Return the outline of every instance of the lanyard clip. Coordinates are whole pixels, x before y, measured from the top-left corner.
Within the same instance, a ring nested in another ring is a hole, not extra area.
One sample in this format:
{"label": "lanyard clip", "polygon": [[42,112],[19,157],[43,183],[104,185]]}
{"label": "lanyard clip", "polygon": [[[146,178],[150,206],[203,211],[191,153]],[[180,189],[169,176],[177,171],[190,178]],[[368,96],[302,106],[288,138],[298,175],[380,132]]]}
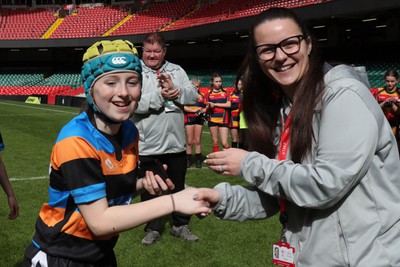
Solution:
{"label": "lanyard clip", "polygon": [[286,226],[283,226],[281,233],[281,242],[283,243],[287,243],[286,232]]}

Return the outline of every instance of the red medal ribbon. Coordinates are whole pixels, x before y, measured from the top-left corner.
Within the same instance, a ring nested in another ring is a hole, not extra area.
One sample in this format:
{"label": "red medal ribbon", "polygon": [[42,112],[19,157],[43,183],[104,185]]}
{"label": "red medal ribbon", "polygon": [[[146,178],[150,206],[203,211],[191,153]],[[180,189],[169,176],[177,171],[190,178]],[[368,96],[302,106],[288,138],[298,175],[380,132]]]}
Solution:
{"label": "red medal ribbon", "polygon": [[[290,115],[289,115],[286,120],[285,123],[281,136],[279,149],[278,160],[285,160],[287,157],[288,150],[289,146],[290,136]],[[281,197],[280,205],[280,209],[281,213],[285,213],[286,211],[286,200],[282,198]]]}
{"label": "red medal ribbon", "polygon": [[281,135],[280,143],[280,147],[279,151],[278,160],[285,160],[287,156],[287,151],[289,146],[290,132],[290,115],[289,115],[286,120],[283,131]]}
{"label": "red medal ribbon", "polygon": [[[279,219],[282,225],[282,232],[281,241],[273,245],[273,264],[278,266],[289,267],[295,267],[294,260],[295,248],[291,247],[289,243],[287,243],[285,234],[287,221],[288,220],[286,212],[286,199],[282,198],[280,200],[280,214]],[[287,157],[289,147],[290,135],[290,113],[285,122],[281,135],[279,147],[278,160],[285,160]]]}

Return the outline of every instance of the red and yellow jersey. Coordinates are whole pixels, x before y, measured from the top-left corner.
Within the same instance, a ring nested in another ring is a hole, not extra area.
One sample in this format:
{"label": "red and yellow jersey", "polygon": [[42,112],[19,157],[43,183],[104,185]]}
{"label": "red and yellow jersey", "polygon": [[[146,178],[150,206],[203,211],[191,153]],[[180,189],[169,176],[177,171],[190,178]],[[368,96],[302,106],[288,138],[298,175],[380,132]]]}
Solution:
{"label": "red and yellow jersey", "polygon": [[139,136],[137,128],[130,120],[123,122],[118,136],[110,136],[101,132],[93,126],[89,118],[94,115],[84,112],[72,119],[60,132],[52,151],[51,157],[49,195],[48,203],[43,204],[36,223],[36,232],[32,240],[36,247],[50,255],[67,258],[81,262],[92,262],[100,260],[112,250],[118,238],[118,234],[107,236],[97,237],[92,234],[79,210],[78,205],[92,202],[106,197],[109,206],[130,204],[135,191],[138,172],[138,144]]}
{"label": "red and yellow jersey", "polygon": [[[399,102],[398,107],[400,103],[400,93],[399,89],[395,90],[393,93],[389,93],[385,88],[378,88],[373,93],[375,96],[379,104],[383,103],[385,101],[390,98],[394,98],[396,102]],[[399,119],[397,115],[393,112],[392,106],[391,102],[390,104],[389,102],[387,106],[383,106],[382,109],[385,115],[389,122],[392,126],[398,125]]]}
{"label": "red and yellow jersey", "polygon": [[[229,122],[229,112],[227,108],[214,107],[210,112],[210,116],[209,121],[214,123],[221,124],[228,124]],[[212,103],[226,103],[229,99],[228,95],[225,90],[222,89],[216,92],[212,90],[210,90],[206,96],[206,101]]]}
{"label": "red and yellow jersey", "polygon": [[191,122],[192,122],[198,118],[198,116],[195,112],[201,109],[206,107],[206,101],[205,97],[203,93],[199,92],[198,95],[198,97],[194,105],[190,106],[185,106],[188,108],[193,112],[184,112],[184,123]]}
{"label": "red and yellow jersey", "polygon": [[241,109],[241,97],[239,92],[237,92],[233,91],[230,95],[229,99],[231,103],[229,128],[230,127],[233,128],[239,128],[239,124],[240,116],[239,116]]}

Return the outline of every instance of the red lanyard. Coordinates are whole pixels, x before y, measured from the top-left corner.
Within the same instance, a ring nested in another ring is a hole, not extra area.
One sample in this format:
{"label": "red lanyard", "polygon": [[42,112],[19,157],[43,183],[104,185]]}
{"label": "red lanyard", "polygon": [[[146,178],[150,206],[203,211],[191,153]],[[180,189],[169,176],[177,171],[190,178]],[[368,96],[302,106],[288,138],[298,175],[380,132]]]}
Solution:
{"label": "red lanyard", "polygon": [[[290,113],[285,122],[282,134],[281,135],[280,144],[279,149],[278,160],[285,160],[287,157],[288,150],[289,146],[290,136]],[[286,214],[286,200],[282,198],[281,199],[280,204],[280,208],[281,214]]]}

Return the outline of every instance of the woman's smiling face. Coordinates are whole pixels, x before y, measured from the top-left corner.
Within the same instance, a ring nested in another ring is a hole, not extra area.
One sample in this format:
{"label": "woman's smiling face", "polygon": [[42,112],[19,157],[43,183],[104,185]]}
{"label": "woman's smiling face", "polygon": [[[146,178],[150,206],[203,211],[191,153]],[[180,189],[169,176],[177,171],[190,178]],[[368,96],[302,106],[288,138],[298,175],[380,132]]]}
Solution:
{"label": "woman's smiling face", "polygon": [[300,46],[298,51],[289,55],[284,52],[281,47],[273,46],[278,44],[291,46],[293,44],[281,43],[282,41],[291,37],[302,36],[303,34],[296,22],[291,19],[286,18],[284,19],[276,19],[263,22],[255,28],[253,33],[255,46],[258,47],[261,45],[272,45],[267,47],[275,48],[275,54],[270,60],[264,60],[258,59],[261,68],[268,77],[281,86],[281,87],[289,97],[293,96],[297,84],[301,80],[308,68],[309,64],[309,57],[312,47],[310,38],[306,38],[298,37],[298,39],[294,38],[293,39],[298,41]]}

